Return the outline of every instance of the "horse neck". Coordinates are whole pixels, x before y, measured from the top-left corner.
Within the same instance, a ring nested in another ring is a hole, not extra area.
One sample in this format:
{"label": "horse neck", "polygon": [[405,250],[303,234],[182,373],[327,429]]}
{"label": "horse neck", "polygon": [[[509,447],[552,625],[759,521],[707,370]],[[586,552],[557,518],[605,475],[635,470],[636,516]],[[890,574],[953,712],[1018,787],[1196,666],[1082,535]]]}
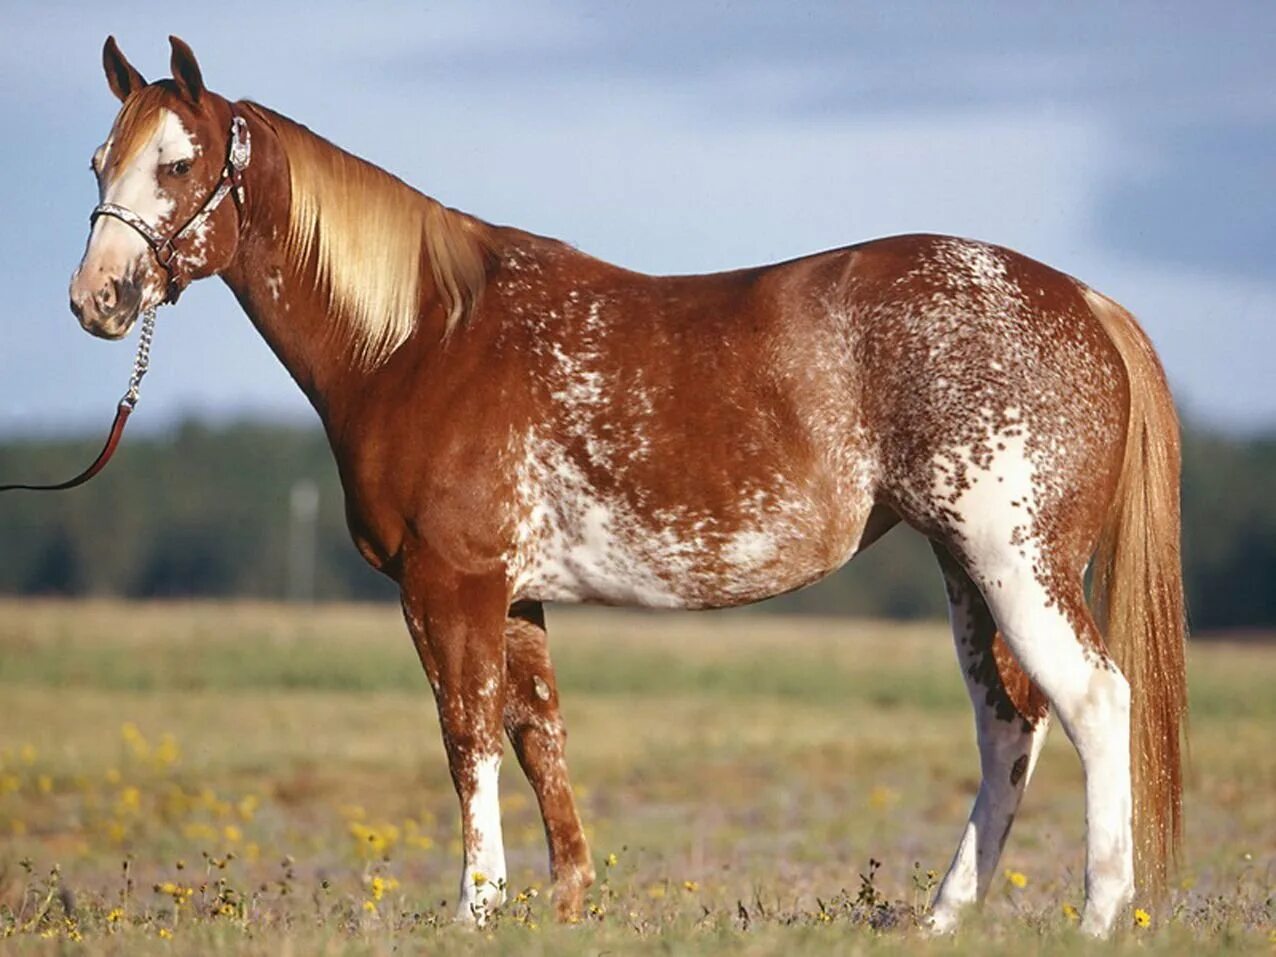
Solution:
{"label": "horse neck", "polygon": [[[315,262],[300,262],[287,246],[290,188],[287,156],[272,128],[255,113],[247,113],[252,141],[252,164],[245,178],[244,224],[237,253],[222,275],[256,328],[319,413],[330,432],[341,428],[378,370],[365,368],[354,358],[349,334],[333,311],[327,292],[315,279]],[[423,291],[420,341],[438,341],[444,331],[440,310],[429,306],[436,297],[431,282]],[[428,327],[438,324],[437,335]]]}

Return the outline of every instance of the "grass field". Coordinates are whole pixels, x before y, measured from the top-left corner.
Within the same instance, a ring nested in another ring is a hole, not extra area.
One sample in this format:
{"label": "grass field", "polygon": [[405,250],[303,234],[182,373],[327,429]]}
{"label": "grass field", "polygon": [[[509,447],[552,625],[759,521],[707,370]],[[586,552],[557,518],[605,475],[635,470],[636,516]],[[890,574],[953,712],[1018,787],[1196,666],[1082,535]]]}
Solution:
{"label": "grass field", "polygon": [[[512,903],[482,932],[449,925],[459,866],[458,815],[427,686],[394,608],[35,603],[0,601],[0,918],[0,949],[22,952],[159,953],[859,953],[1089,953],[1066,908],[1082,904],[1082,807],[1079,762],[1056,729],[1021,812],[988,907],[954,940],[927,941],[913,926],[953,848],[979,779],[969,711],[944,626],[784,619],[735,613],[663,616],[551,610],[550,629],[570,735],[569,755],[600,877],[581,926],[557,927],[550,917],[544,845],[533,800],[512,758],[502,774]],[[1170,907],[1148,927],[1130,926],[1112,946],[1118,952],[1265,953],[1273,950],[1273,880],[1276,863],[1276,644],[1199,642],[1191,648],[1192,762],[1188,777],[1186,857]]]}

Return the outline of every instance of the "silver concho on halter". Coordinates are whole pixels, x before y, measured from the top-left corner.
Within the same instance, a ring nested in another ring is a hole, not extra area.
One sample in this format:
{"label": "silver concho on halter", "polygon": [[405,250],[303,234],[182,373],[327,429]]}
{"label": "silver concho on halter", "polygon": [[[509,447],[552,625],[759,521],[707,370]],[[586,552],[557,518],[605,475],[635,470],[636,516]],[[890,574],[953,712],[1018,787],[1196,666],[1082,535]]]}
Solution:
{"label": "silver concho on halter", "polygon": [[[248,167],[251,159],[251,139],[246,121],[241,116],[234,116],[231,123],[228,162],[232,169],[237,172],[241,172]],[[241,181],[236,190],[238,200],[242,203],[244,199],[244,189]]]}

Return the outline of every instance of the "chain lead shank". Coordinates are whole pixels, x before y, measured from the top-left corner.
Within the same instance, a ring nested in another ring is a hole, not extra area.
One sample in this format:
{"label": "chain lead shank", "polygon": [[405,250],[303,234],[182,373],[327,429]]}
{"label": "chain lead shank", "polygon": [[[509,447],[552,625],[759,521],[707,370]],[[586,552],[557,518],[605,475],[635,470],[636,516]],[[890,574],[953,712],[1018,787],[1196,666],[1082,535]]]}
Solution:
{"label": "chain lead shank", "polygon": [[127,405],[131,411],[135,407],[140,397],[140,384],[149,368],[150,351],[154,333],[156,317],[156,307],[149,307],[142,315],[142,321],[137,349],[127,391],[121,400],[121,404]]}

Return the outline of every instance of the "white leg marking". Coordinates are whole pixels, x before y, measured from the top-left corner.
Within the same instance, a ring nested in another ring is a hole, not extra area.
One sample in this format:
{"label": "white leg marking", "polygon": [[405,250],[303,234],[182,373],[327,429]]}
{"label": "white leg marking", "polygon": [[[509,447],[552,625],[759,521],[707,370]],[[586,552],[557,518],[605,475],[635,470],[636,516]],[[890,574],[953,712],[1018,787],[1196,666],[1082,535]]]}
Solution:
{"label": "white leg marking", "polygon": [[974,710],[982,779],[971,813],[949,869],[937,891],[929,927],[938,934],[955,931],[962,910],[984,898],[994,877],[1006,837],[1033,771],[1048,729],[1048,715],[1028,728],[1020,717],[1008,717],[988,700],[989,688],[974,676],[981,663],[986,668],[993,636],[993,627],[984,602],[968,577],[947,567],[949,559],[941,558],[950,596],[950,617],[958,661]]}
{"label": "white leg marking", "polygon": [[501,760],[499,754],[477,758],[474,765],[475,786],[468,805],[469,832],[464,835],[465,857],[459,899],[458,920],[483,925],[488,914],[505,901],[506,871],[499,803],[499,772]]}
{"label": "white leg marking", "polygon": [[[955,485],[944,460],[960,465],[962,457],[977,465],[964,449],[937,458],[933,494],[949,503],[968,568],[987,602],[1002,635],[1028,677],[1041,688],[1079,754],[1086,777],[1087,836],[1086,909],[1081,928],[1094,935],[1106,935],[1122,908],[1133,898],[1133,855],[1129,745],[1129,689],[1122,675],[1090,643],[1098,634],[1086,611],[1080,575],[1060,580],[1045,543],[1039,540],[1034,517],[1039,512],[1037,468],[1029,452],[1028,434],[991,436],[998,451],[990,460],[967,471],[968,486]],[[1060,604],[1066,600],[1079,620],[1074,624]],[[1052,581],[1055,593],[1066,587],[1068,594],[1052,594],[1042,581]]]}
{"label": "white leg marking", "polygon": [[[1087,821],[1086,906],[1082,930],[1096,936],[1106,936],[1121,910],[1133,899],[1133,860],[1131,784],[1129,749],[1129,687],[1123,676],[1107,661],[1089,649],[1028,567],[1009,574],[1004,568],[999,573],[1003,587],[990,590],[989,603],[1008,644],[1028,676],[1042,688],[1079,755],[1085,773]],[[1079,580],[1076,599],[1081,600]]]}
{"label": "white leg marking", "polygon": [[[995,873],[1004,842],[1033,771],[1048,729],[1048,717],[1042,719],[1027,733],[1019,721],[1007,725],[987,709],[978,716],[982,781],[969,819],[949,869],[938,891],[930,921],[931,928],[938,933],[948,933],[956,929],[961,911],[985,898]],[[1026,755],[1027,761],[1021,777],[1011,779],[1016,763]]]}

